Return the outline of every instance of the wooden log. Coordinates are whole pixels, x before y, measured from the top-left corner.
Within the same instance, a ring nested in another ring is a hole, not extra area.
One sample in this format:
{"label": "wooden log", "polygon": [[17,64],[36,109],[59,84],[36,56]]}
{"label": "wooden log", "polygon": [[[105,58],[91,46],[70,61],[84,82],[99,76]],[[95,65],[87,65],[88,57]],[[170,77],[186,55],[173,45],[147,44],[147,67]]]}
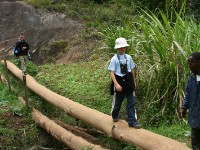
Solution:
{"label": "wooden log", "polygon": [[[27,87],[47,101],[54,105],[63,110],[68,114],[83,121],[92,126],[114,138],[125,141],[134,145],[143,148],[141,149],[154,150],[188,150],[189,148],[184,144],[169,138],[154,133],[146,130],[144,129],[139,129],[129,128],[127,122],[120,120],[119,122],[113,123],[111,116],[90,108],[82,105],[51,91],[45,87],[36,82],[31,76],[27,75]],[[22,80],[22,74],[20,69],[15,66],[15,65],[8,61],[8,63],[7,61],[8,68],[14,75]]]}
{"label": "wooden log", "polygon": [[[73,138],[74,141],[70,143],[76,145],[77,145],[77,142],[80,146],[79,150],[81,147],[90,147],[97,150],[101,150],[105,149],[101,147],[88,142],[88,140],[93,142],[95,142],[98,140],[93,137],[85,132],[81,131],[78,129],[72,126],[65,124],[62,122],[58,120],[52,120],[48,119],[47,117],[43,115],[42,114],[42,113],[35,109],[33,109],[32,114],[32,118],[37,122],[45,122],[44,120],[42,120],[42,119],[47,118],[46,121],[47,121],[46,123],[48,124],[49,128],[51,128],[51,125],[55,127],[52,129],[49,129],[47,130],[44,125],[43,123],[41,126],[42,127],[48,131],[49,131],[57,132],[58,129],[62,130],[61,133],[63,130],[64,129],[65,131],[63,133],[68,136],[65,136],[64,138],[63,136],[56,133],[51,135],[53,136],[59,140],[61,140],[65,144],[71,148],[77,147],[78,146],[74,146],[68,145],[68,143],[64,141],[69,141],[69,138]],[[18,98],[23,105],[26,105],[26,100],[21,97],[18,97]],[[3,83],[7,83],[7,82],[6,78],[2,75],[0,75],[0,78]],[[78,133],[78,135],[83,135],[80,137],[75,135],[71,133],[74,132]],[[37,116],[43,116],[39,118],[41,119],[41,120],[38,119]],[[13,91],[13,87],[11,85],[11,87]],[[68,130],[66,132],[65,128],[66,129]],[[59,136],[54,136],[54,135],[58,135]],[[63,137],[63,138],[63,140],[60,138]],[[51,121],[49,123],[49,120]],[[49,133],[51,134],[53,132]],[[84,145],[81,144],[84,143]],[[56,129],[55,131],[54,128]],[[51,122],[53,121],[53,123]],[[80,140],[81,138],[81,142]],[[85,140],[86,138],[87,140]],[[83,138],[85,139],[82,139]]]}
{"label": "wooden log", "polygon": [[76,136],[70,132],[66,130],[62,127],[57,124],[52,120],[51,120],[35,109],[33,109],[32,113],[32,117],[35,122],[36,122],[49,133],[54,137],[59,140],[61,140],[61,141],[72,149],[74,150],[78,150],[82,148],[92,148],[94,150],[102,150],[105,149],[100,146],[96,145],[90,143],[84,139],[80,137]]}
{"label": "wooden log", "polygon": [[[104,133],[100,131],[95,128],[88,128],[86,129],[79,126],[72,126],[65,123],[59,120],[55,119],[53,119],[55,122],[66,129],[69,128],[67,126],[73,127],[75,131],[76,129],[76,131],[79,130],[81,132],[86,133],[94,137],[106,135]],[[71,131],[70,128],[69,130]]]}
{"label": "wooden log", "polygon": [[91,143],[95,143],[95,145],[98,141],[98,139],[93,136],[82,130],[79,130],[79,127],[73,126],[65,123],[61,121],[56,119],[57,120],[53,119],[54,122],[64,128],[68,131],[72,133],[77,136],[81,137],[85,139]]}

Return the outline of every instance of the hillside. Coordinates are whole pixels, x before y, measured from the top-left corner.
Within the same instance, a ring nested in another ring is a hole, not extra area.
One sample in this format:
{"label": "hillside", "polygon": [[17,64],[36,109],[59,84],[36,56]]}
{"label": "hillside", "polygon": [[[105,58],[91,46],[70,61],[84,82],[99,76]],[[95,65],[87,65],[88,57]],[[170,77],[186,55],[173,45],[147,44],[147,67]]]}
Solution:
{"label": "hillside", "polygon": [[[200,31],[200,24],[184,10],[189,6],[181,3],[178,5],[174,4],[176,9],[172,9],[170,4],[168,11],[155,11],[143,10],[138,6],[138,1],[112,0],[105,1],[87,0],[82,1],[78,0],[71,1],[65,0],[25,0],[23,1],[0,1],[0,29],[2,36],[0,44],[0,49],[5,48],[12,53],[12,48],[19,34],[25,34],[31,46],[31,51],[34,61],[27,64],[27,72],[31,75],[40,83],[57,93],[84,105],[110,115],[111,103],[113,98],[109,93],[110,78],[107,68],[110,59],[117,50],[113,50],[115,38],[120,37],[125,37],[130,45],[126,52],[132,56],[136,66],[137,80],[136,103],[139,122],[141,123],[143,128],[187,144],[190,148],[191,137],[190,130],[186,119],[181,118],[180,108],[183,100],[186,81],[190,71],[187,64],[187,58],[193,51],[199,51]],[[63,149],[64,145],[54,139],[35,124],[31,119],[29,110],[17,103],[17,95],[24,96],[23,87],[15,77],[11,75],[11,83],[15,88],[14,92],[9,93],[7,87],[2,83],[0,83],[0,112],[2,125],[0,127],[0,145],[3,143],[6,148],[12,148],[43,149]],[[73,126],[77,126],[77,120],[67,115],[50,104],[44,102],[42,98],[29,91],[30,103],[46,115],[53,119],[58,118],[64,122]],[[99,135],[95,137],[98,143],[111,150],[139,150],[136,147],[127,143],[110,139],[105,135]],[[121,119],[126,120],[127,117],[125,109],[126,101],[124,101],[120,114]],[[80,121],[80,126],[85,129],[93,128],[84,122]],[[142,0],[143,5],[148,1],[148,5],[154,3],[158,0],[153,1]],[[22,135],[22,142],[15,140],[18,134]],[[5,75],[4,66],[0,66],[0,73]],[[20,67],[17,59],[11,59],[11,61]],[[6,117],[10,118],[9,121],[11,125],[7,126],[6,121]],[[176,10],[180,10],[180,6],[184,6],[182,12],[177,13]],[[161,5],[164,10],[164,3],[153,6]],[[22,126],[16,125],[15,121]]]}
{"label": "hillside", "polygon": [[[1,34],[0,45],[0,49],[4,48],[10,50],[10,54],[12,54],[12,50],[14,45],[20,34],[24,34],[27,40],[31,47],[31,52],[33,57],[33,61],[38,64],[42,64],[46,62],[56,62],[56,61],[64,63],[71,62],[77,62],[90,56],[93,50],[93,46],[95,43],[91,41],[89,45],[85,40],[81,39],[81,36],[83,31],[84,25],[74,20],[68,18],[65,14],[54,12],[38,10],[27,4],[21,1],[0,1],[0,28]],[[64,48],[62,45],[64,42]]]}
{"label": "hillside", "polygon": [[[54,65],[44,65],[39,67],[39,71],[35,78],[41,83],[52,90],[79,103],[110,115],[110,107],[112,99],[107,88],[109,81],[105,68],[106,62],[99,64],[99,62],[93,62],[88,64],[84,63],[62,65],[64,64]],[[35,124],[31,119],[31,111],[22,105],[19,101],[16,95],[17,93],[23,95],[23,90],[22,82],[19,82],[13,75],[11,79],[13,88],[16,87],[12,93],[9,93],[7,87],[0,82],[0,88],[1,90],[0,95],[1,108],[0,113],[1,115],[0,120],[2,123],[0,126],[0,134],[3,136],[0,139],[0,147],[23,149],[25,148],[30,149],[41,149],[46,148],[59,149],[63,149],[65,146],[54,139]],[[77,125],[77,120],[69,116],[63,111],[48,103],[38,96],[30,91],[29,92],[29,105],[33,106],[41,111],[49,117],[53,119],[58,119],[66,123],[76,127]],[[188,128],[186,124],[167,125],[167,127],[164,125],[157,128],[149,126],[145,126],[143,118],[141,118],[141,109],[139,115],[139,119],[144,128],[165,136],[175,139],[175,140],[189,144],[190,138],[183,136],[188,132]],[[111,150],[117,150],[126,149],[135,150],[139,149],[125,142],[111,139],[107,136],[103,134],[94,133],[93,134],[95,142]],[[89,130],[94,128],[86,123],[79,120],[79,127]],[[126,120],[125,101],[120,114],[120,118]],[[82,71],[84,67],[84,72],[81,74],[76,74],[76,72]],[[19,133],[21,140],[15,140],[18,136]],[[9,126],[6,122],[6,118],[9,118]],[[95,67],[95,72],[90,69]],[[141,107],[139,101],[138,108]]]}

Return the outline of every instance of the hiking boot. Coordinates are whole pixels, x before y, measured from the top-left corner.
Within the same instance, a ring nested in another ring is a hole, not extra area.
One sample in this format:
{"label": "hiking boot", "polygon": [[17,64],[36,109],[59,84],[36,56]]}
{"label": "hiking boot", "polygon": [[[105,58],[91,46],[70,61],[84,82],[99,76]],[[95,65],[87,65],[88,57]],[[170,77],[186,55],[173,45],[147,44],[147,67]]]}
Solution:
{"label": "hiking boot", "polygon": [[136,122],[137,123],[131,124],[129,124],[129,127],[139,129],[141,128],[141,125],[140,124]]}

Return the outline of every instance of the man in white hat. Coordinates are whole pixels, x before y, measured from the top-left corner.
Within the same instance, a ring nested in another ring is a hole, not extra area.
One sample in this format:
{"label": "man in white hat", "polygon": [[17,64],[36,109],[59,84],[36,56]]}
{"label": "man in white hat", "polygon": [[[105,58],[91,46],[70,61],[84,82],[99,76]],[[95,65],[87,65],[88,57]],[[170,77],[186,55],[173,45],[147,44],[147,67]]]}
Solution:
{"label": "man in white hat", "polygon": [[126,95],[127,100],[127,104],[126,108],[128,117],[128,121],[129,127],[140,128],[140,124],[138,123],[136,118],[135,103],[135,98],[133,94],[136,88],[136,83],[135,70],[134,72],[135,65],[130,55],[125,54],[126,48],[129,46],[125,38],[120,37],[116,39],[114,48],[117,50],[117,54],[112,57],[108,70],[110,71],[110,75],[113,81],[114,95],[111,114],[113,119],[113,123],[118,121],[119,112],[124,98]]}

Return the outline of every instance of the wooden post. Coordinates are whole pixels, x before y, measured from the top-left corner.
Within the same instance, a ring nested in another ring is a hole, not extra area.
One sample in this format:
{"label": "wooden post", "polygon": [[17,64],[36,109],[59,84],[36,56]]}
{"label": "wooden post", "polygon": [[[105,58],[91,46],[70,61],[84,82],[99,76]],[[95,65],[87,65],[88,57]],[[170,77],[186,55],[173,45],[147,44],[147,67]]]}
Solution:
{"label": "wooden post", "polygon": [[26,75],[23,75],[23,79],[24,87],[24,95],[25,93],[24,97],[27,108],[28,106],[28,99],[27,88],[26,79]]}
{"label": "wooden post", "polygon": [[5,53],[5,49],[2,50],[3,54],[3,57],[6,71],[7,82],[8,84],[9,92],[11,92],[11,88],[10,81],[9,73],[8,69],[7,64]]}

